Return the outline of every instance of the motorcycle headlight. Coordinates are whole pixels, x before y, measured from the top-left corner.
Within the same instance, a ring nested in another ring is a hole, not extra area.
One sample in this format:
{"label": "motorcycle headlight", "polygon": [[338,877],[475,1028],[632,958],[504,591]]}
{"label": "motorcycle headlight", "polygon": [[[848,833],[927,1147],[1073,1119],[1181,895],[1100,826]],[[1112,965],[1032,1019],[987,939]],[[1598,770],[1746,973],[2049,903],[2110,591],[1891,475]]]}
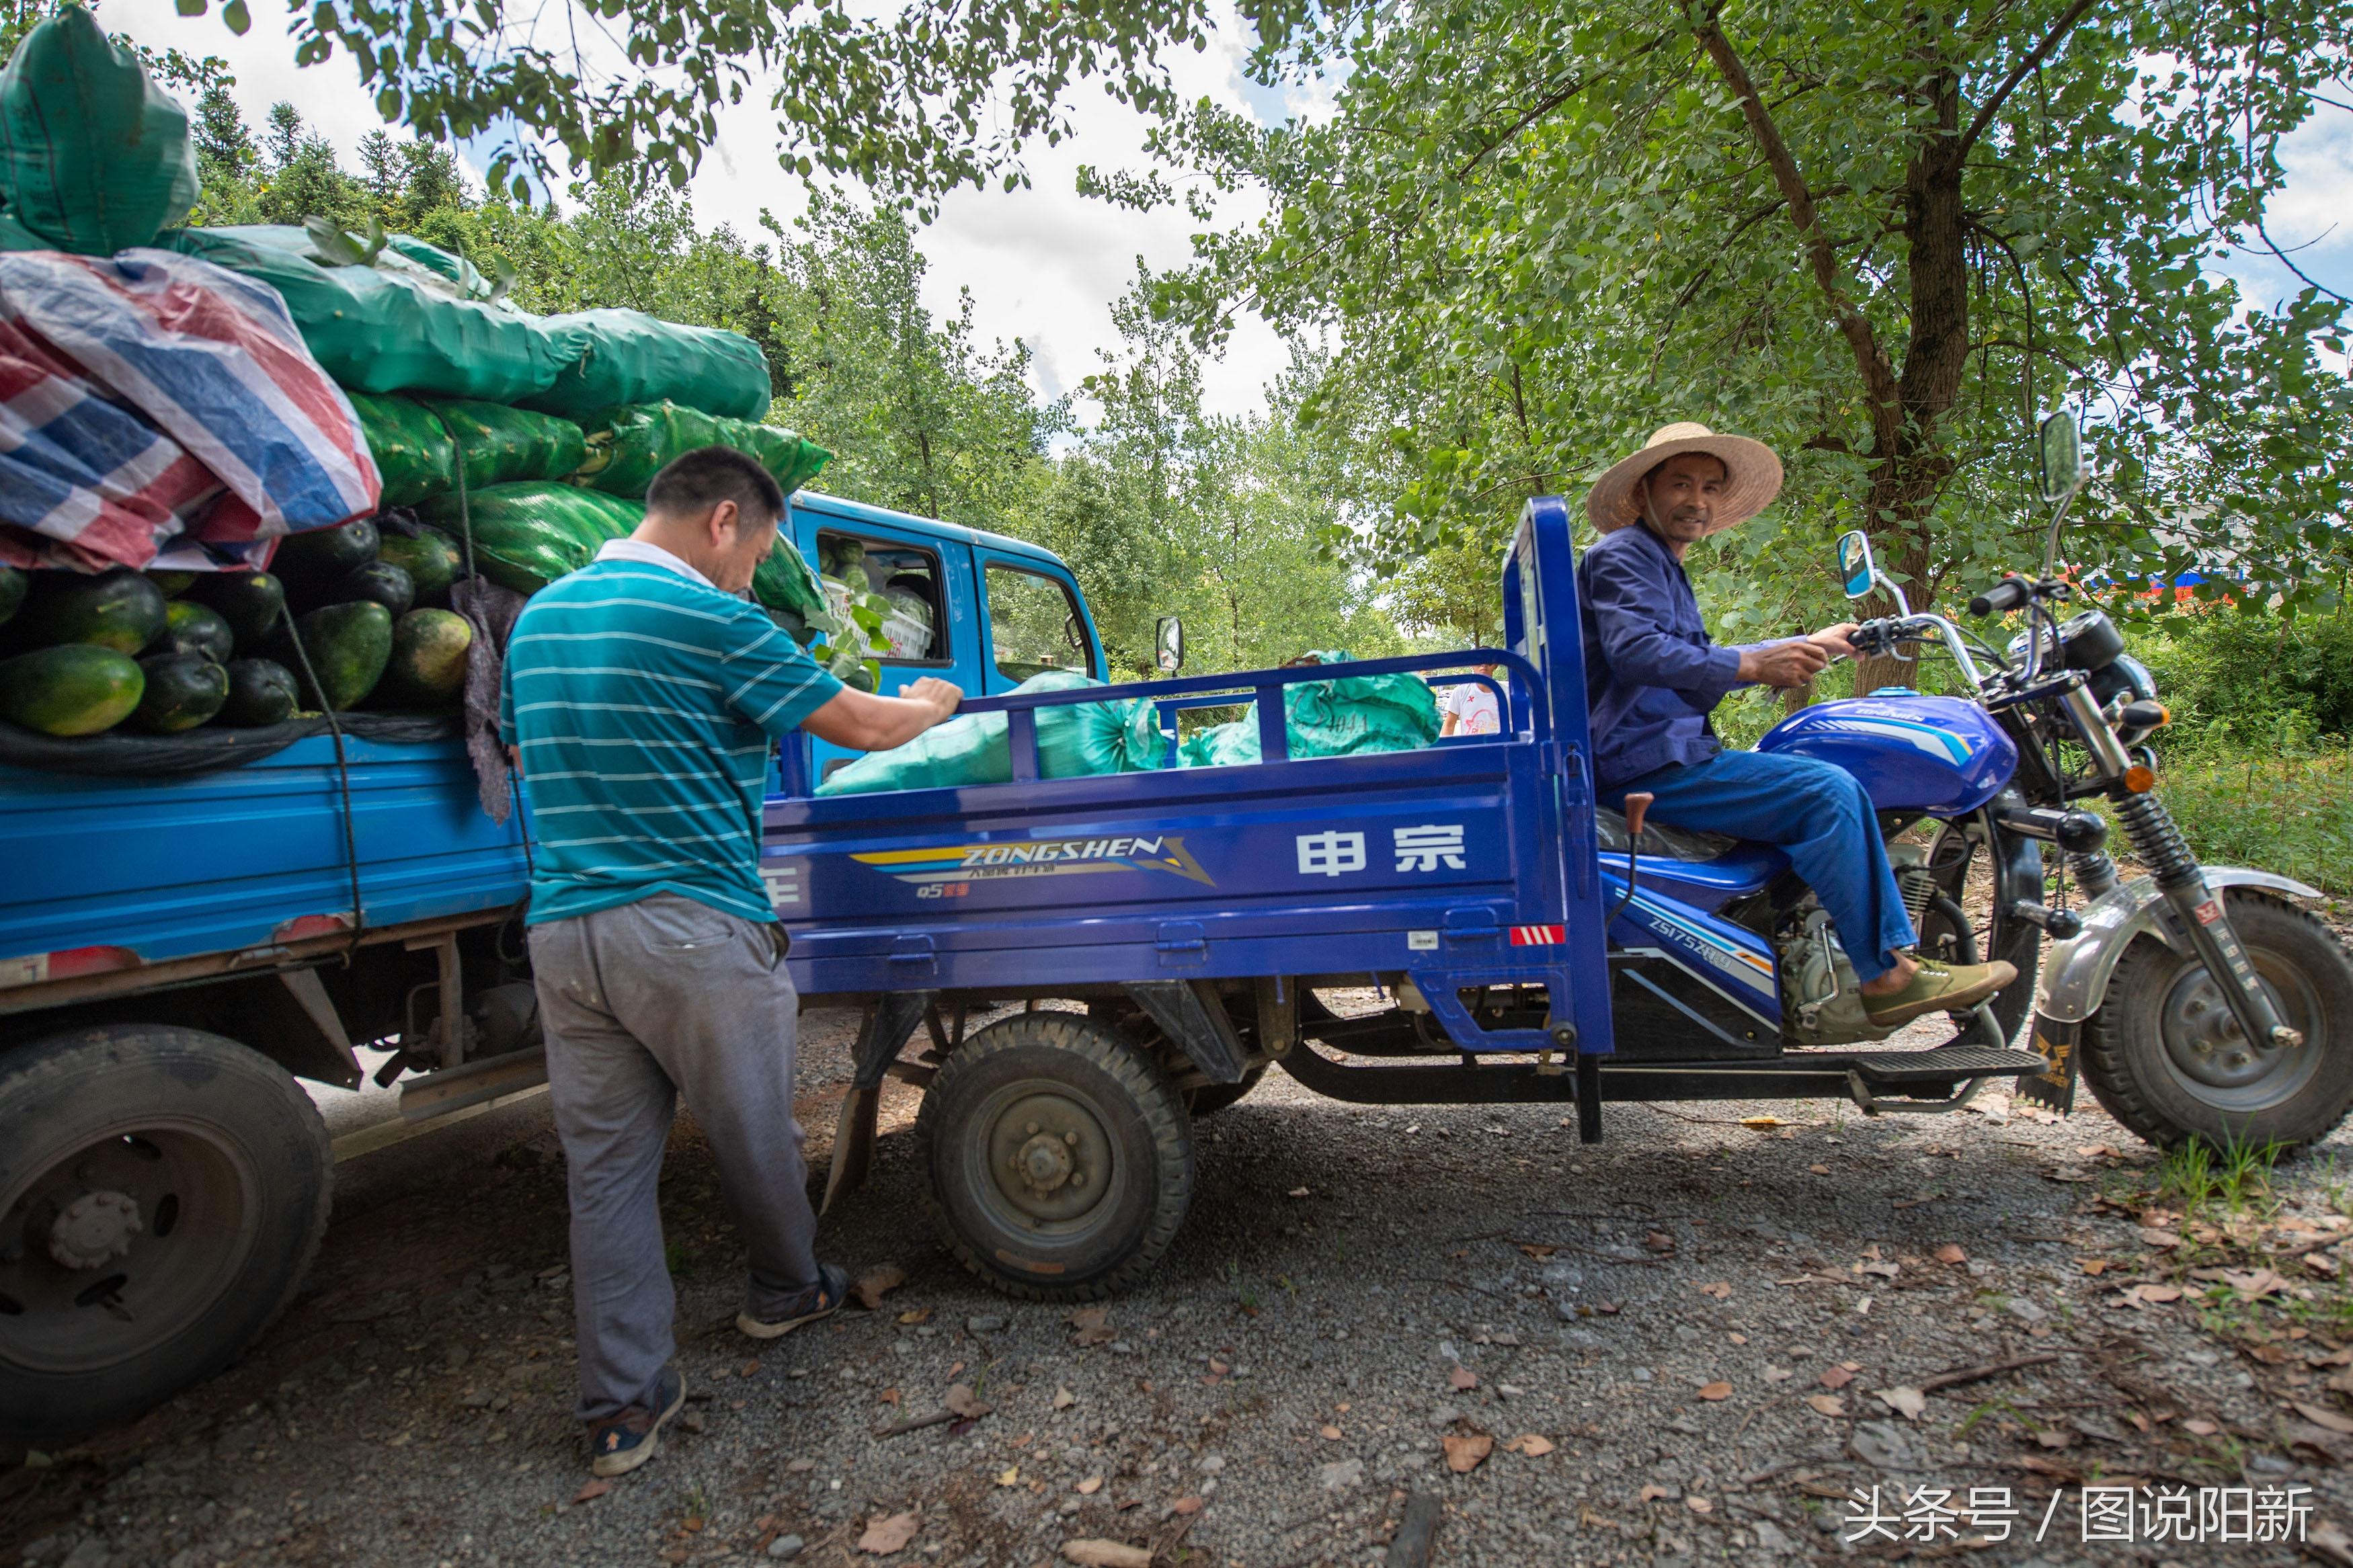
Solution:
{"label": "motorcycle headlight", "polygon": [[2093,694],[2105,709],[2121,696],[2126,700],[2154,700],[2158,693],[2152,675],[2141,662],[2128,654],[2119,654],[2105,666],[2091,672],[2090,682]]}

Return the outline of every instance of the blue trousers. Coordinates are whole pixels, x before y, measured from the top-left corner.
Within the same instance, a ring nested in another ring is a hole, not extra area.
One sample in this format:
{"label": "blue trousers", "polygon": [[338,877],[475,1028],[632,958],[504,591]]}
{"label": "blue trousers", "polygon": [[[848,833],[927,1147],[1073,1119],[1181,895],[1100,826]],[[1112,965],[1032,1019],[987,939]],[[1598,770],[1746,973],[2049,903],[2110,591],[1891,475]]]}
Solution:
{"label": "blue trousers", "polygon": [[1651,816],[1663,824],[1780,846],[1829,914],[1859,979],[1867,983],[1894,967],[1896,951],[1914,947],[1918,940],[1897,889],[1869,795],[1852,775],[1825,763],[1794,756],[1727,750],[1699,764],[1671,765],[1602,794],[1614,807],[1631,791],[1654,795]]}

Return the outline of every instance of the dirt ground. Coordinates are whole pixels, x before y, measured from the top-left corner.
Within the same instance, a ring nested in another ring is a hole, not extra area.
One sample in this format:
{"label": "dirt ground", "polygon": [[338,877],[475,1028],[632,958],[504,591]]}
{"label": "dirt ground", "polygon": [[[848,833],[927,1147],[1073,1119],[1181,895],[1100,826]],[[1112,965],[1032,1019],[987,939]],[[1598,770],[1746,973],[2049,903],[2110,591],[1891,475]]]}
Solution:
{"label": "dirt ground", "polygon": [[[682,1122],[664,1184],[690,1407],[654,1463],[608,1487],[591,1486],[572,1401],[563,1164],[542,1100],[344,1164],[332,1231],[301,1298],[239,1366],[139,1422],[0,1478],[0,1564],[415,1564],[428,1568],[733,1563],[1016,1565],[1121,1561],[1085,1542],[1143,1548],[1152,1563],[1251,1568],[1383,1563],[1408,1509],[1435,1505],[1440,1565],[1966,1557],[1983,1563],[2353,1563],[2353,1341],[2348,1134],[2279,1169],[2158,1158],[2089,1103],[2063,1122],[1988,1093],[1961,1115],[1862,1117],[1825,1102],[1611,1108],[1598,1148],[1552,1107],[1356,1109],[1312,1097],[1277,1071],[1242,1103],[1197,1125],[1199,1188],[1189,1222],[1155,1275],[1096,1319],[998,1297],[955,1266],[923,1220],[911,1090],[892,1085],[873,1180],[824,1226],[821,1252],[858,1271],[894,1263],[907,1277],[881,1304],[761,1346],[732,1331],[741,1259],[705,1152]],[[806,1017],[804,1117],[821,1171],[852,1019]],[[943,1408],[955,1388],[987,1413],[892,1433]]]}

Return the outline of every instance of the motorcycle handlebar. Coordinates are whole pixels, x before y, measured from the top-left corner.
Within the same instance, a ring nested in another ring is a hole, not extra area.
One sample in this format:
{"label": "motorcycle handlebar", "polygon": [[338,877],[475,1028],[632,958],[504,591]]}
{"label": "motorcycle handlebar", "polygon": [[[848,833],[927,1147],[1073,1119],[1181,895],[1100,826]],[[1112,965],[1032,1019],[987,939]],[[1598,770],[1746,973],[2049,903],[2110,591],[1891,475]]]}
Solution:
{"label": "motorcycle handlebar", "polygon": [[2031,597],[2031,584],[2022,577],[2010,575],[1972,598],[1967,607],[1973,616],[1983,617],[2014,610],[2025,605]]}

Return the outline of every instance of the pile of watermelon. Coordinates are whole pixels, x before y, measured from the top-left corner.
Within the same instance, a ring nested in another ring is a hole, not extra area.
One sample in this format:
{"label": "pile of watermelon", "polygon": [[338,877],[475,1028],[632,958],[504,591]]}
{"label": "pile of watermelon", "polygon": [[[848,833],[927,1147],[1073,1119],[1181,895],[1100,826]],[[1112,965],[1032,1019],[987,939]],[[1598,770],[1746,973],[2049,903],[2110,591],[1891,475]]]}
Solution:
{"label": "pile of watermelon", "polygon": [[206,725],[252,729],[282,723],[309,710],[372,708],[402,710],[446,707],[461,695],[473,634],[470,622],[445,606],[458,567],[458,551],[438,533],[384,537],[371,518],[290,537],[279,545],[271,572],[195,573],[119,568],[97,574],[0,568],[0,718],[48,736],[80,738],[117,729],[152,735],[179,734]]}

